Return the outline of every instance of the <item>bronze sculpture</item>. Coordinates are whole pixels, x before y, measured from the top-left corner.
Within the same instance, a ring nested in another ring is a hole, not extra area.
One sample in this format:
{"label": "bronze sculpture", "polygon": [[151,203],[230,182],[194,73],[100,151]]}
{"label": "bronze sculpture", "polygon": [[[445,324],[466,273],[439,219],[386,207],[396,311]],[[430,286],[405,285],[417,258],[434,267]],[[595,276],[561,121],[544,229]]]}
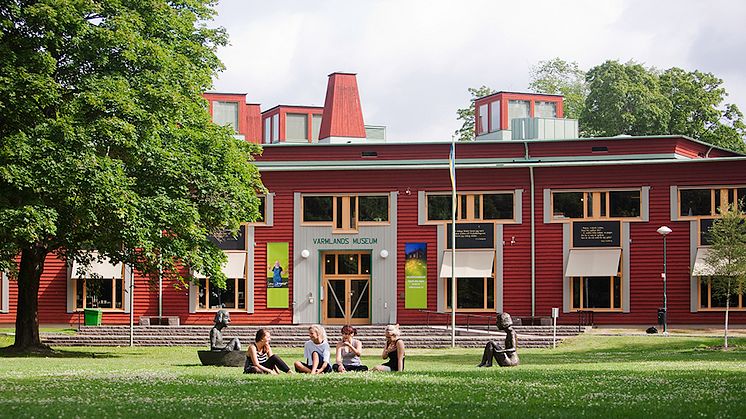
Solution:
{"label": "bronze sculpture", "polygon": [[228,326],[231,321],[229,312],[225,310],[219,310],[216,314],[214,320],[214,326],[210,332],[210,346],[212,351],[241,351],[241,343],[237,337],[232,338],[227,345],[224,344],[222,334],[222,329]]}
{"label": "bronze sculpture", "polygon": [[498,328],[506,333],[504,348],[498,343],[494,341],[488,342],[484,350],[482,360],[478,367],[492,367],[493,357],[500,367],[515,366],[519,365],[519,359],[517,353],[517,342],[512,320],[508,313],[500,313],[497,317],[496,323]]}

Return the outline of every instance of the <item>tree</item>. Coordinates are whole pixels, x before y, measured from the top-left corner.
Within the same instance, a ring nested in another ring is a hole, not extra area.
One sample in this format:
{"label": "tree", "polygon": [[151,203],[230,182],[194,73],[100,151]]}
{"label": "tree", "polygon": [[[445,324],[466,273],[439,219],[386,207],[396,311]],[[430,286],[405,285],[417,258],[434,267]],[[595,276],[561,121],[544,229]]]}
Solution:
{"label": "tree", "polygon": [[580,69],[576,62],[568,62],[557,57],[546,61],[541,61],[536,65],[531,67],[530,74],[531,81],[528,87],[530,91],[538,93],[553,94],[564,96],[564,115],[566,118],[579,119],[585,106],[585,101],[588,94],[588,86],[586,82],[586,73]]}
{"label": "tree", "polygon": [[731,299],[746,290],[746,224],[744,220],[745,215],[741,209],[743,205],[743,200],[740,207],[732,204],[725,210],[721,210],[722,218],[715,220],[709,232],[712,244],[705,261],[711,268],[713,275],[709,277],[711,282],[711,292],[714,297],[719,297],[726,302],[724,322],[724,348],[728,349],[728,326],[729,312]]}
{"label": "tree", "polygon": [[589,70],[587,77],[589,91],[580,120],[586,131],[594,136],[639,135],[654,135],[667,134],[671,111],[671,102],[660,89],[657,75],[654,70],[644,68],[642,65],[632,62],[622,64],[616,61],[608,61]]}
{"label": "tree", "polygon": [[743,139],[746,135],[746,127],[743,122],[743,115],[736,105],[724,103],[727,93],[722,86],[723,81],[710,73],[703,73],[697,70],[690,72],[674,67],[663,72],[660,76],[661,89],[673,104],[668,125],[668,132],[674,134],[683,134],[702,141],[722,147],[738,151],[744,151]]}
{"label": "tree", "polygon": [[471,141],[475,139],[475,103],[476,99],[496,93],[496,91],[484,85],[479,88],[468,88],[468,92],[471,94],[470,107],[457,110],[457,120],[462,120],[463,122],[462,127],[455,131],[458,141]]}
{"label": "tree", "polygon": [[38,331],[37,305],[39,281],[47,256],[52,255],[89,263],[91,248],[114,263],[126,263],[148,276],[157,274],[159,255],[163,257],[166,278],[180,278],[181,265],[201,270],[219,286],[226,282],[220,267],[226,256],[207,239],[207,235],[225,227],[235,231],[241,222],[254,220],[258,215],[257,191],[263,189],[257,169],[250,163],[260,148],[234,138],[228,129],[212,125],[202,93],[210,88],[212,78],[222,67],[214,50],[228,41],[223,30],[205,26],[214,13],[211,0],[142,1],[119,1],[9,0],[0,4],[0,139],[0,268],[18,278],[18,303],[14,350],[43,350]]}

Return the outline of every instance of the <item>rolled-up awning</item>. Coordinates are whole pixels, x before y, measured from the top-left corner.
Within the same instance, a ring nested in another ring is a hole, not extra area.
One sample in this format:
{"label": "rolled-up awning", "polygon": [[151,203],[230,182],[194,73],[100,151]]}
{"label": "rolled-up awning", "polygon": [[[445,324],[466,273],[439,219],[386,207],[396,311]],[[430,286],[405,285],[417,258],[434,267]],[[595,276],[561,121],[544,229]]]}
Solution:
{"label": "rolled-up awning", "polygon": [[707,258],[709,254],[709,248],[698,248],[696,253],[694,265],[692,269],[692,276],[709,276],[716,275],[716,269],[712,265],[708,263]]}
{"label": "rolled-up awning", "polygon": [[[232,253],[225,252],[228,259],[226,264],[222,266],[222,271],[226,276],[228,278],[244,278],[247,253],[241,252],[230,252]],[[197,278],[207,278],[204,274],[195,271],[194,276]]]}
{"label": "rolled-up awning", "polygon": [[585,277],[600,276],[614,276],[618,273],[621,249],[572,249],[570,251],[565,276],[570,277],[576,277],[581,276]]}
{"label": "rolled-up awning", "polygon": [[[471,278],[488,277],[492,275],[494,260],[494,251],[466,251],[456,250],[456,263],[455,276],[461,278]],[[448,278],[452,277],[452,261],[451,250],[445,250],[440,271],[440,277],[444,277]]]}
{"label": "rolled-up awning", "polygon": [[98,252],[93,252],[94,258],[89,266],[85,266],[73,260],[72,273],[72,278],[88,278],[92,277],[109,278],[116,278],[118,279],[123,277],[123,264],[121,263],[115,265],[110,262],[108,258],[103,258],[101,261],[97,260]]}

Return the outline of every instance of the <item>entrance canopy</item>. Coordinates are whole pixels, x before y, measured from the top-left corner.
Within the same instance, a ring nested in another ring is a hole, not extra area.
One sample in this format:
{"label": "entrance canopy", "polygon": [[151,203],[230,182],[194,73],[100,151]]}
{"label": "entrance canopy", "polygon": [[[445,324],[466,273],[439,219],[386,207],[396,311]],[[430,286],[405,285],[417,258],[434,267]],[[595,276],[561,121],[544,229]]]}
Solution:
{"label": "entrance canopy", "polygon": [[565,276],[570,277],[577,277],[614,276],[618,273],[621,249],[572,249],[570,251]]}
{"label": "entrance canopy", "polygon": [[[222,266],[222,271],[226,276],[228,278],[244,278],[245,267],[247,254],[243,252],[237,253],[231,253],[225,252],[228,259],[226,264]],[[194,276],[197,278],[207,278],[204,274],[195,271]]]}
{"label": "entrance canopy", "polygon": [[123,277],[123,265],[120,263],[115,265],[110,262],[108,258],[103,258],[101,261],[97,260],[98,254],[97,252],[93,252],[94,258],[89,266],[85,266],[75,261],[73,262],[72,271],[72,278],[81,278],[98,277],[107,279],[114,278],[119,279]]}
{"label": "entrance canopy", "polygon": [[[488,277],[492,275],[494,260],[494,251],[466,251],[456,250],[456,261],[455,276],[459,278],[473,278]],[[444,253],[440,273],[440,277],[444,277],[448,278],[452,277],[452,250],[446,250]]]}
{"label": "entrance canopy", "polygon": [[710,249],[702,247],[697,249],[694,265],[692,269],[692,276],[708,276],[717,275],[717,267],[713,266],[709,263],[707,261]]}

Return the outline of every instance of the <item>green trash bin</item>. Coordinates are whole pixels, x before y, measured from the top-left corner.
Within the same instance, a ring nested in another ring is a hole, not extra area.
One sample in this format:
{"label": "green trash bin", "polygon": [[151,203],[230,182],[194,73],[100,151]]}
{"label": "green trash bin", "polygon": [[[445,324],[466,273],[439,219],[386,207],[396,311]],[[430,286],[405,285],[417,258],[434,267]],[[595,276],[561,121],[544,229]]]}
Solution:
{"label": "green trash bin", "polygon": [[102,309],[84,309],[84,324],[87,326],[100,326],[102,321]]}

